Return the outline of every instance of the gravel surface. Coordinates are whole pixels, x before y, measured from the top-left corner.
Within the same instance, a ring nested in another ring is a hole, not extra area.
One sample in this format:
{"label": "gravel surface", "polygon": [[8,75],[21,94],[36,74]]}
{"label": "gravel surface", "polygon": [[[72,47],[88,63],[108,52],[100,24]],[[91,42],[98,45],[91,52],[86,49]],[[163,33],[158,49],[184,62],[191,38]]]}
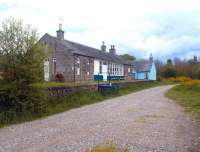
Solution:
{"label": "gravel surface", "polygon": [[123,96],[110,99],[103,102],[72,110],[43,119],[18,125],[14,125],[6,128],[0,129],[0,152],[84,152],[88,149],[96,145],[103,145],[109,143],[116,145],[119,149],[125,149],[131,152],[188,152],[188,149],[194,144],[198,142],[198,135],[195,129],[194,122],[188,114],[184,113],[183,109],[164,96],[164,93],[173,86],[161,86]]}

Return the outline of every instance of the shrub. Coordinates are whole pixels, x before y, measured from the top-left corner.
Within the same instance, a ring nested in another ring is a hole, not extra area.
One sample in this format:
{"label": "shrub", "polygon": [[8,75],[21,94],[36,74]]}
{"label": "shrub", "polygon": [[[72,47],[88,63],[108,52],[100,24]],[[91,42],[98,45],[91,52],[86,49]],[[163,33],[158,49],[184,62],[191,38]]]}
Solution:
{"label": "shrub", "polygon": [[28,86],[24,85],[20,85],[16,83],[11,83],[13,84],[5,85],[5,84],[0,86],[0,120],[1,124],[13,123],[12,122],[16,119],[15,118],[20,116],[23,113],[28,113],[37,114],[44,113],[46,110],[46,106],[48,98],[45,90],[37,88],[37,87]]}
{"label": "shrub", "polygon": [[168,82],[169,84],[169,82],[176,83],[183,83],[193,80],[189,77],[181,76],[179,77],[175,77],[177,78],[173,77],[167,78],[168,79],[163,79],[164,82]]}
{"label": "shrub", "polygon": [[184,86],[188,89],[191,89],[200,90],[200,80],[191,80],[186,82],[182,85]]}
{"label": "shrub", "polygon": [[57,75],[56,73],[55,80],[57,82],[64,82],[65,81],[64,78],[63,74],[59,73]]}
{"label": "shrub", "polygon": [[176,77],[175,80],[175,82],[179,82],[183,83],[193,80],[189,77],[181,76],[180,77]]}
{"label": "shrub", "polygon": [[166,68],[165,66],[162,72],[162,77],[166,78],[175,77],[176,75],[176,69],[172,66],[168,66],[167,64]]}

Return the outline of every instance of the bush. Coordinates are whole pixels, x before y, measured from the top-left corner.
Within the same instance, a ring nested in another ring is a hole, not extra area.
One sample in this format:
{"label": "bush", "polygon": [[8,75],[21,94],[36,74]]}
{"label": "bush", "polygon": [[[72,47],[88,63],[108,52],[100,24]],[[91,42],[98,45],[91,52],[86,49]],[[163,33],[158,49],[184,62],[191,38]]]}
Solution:
{"label": "bush", "polygon": [[57,82],[64,82],[65,80],[63,74],[59,73],[57,75],[56,73],[55,80]]}
{"label": "bush", "polygon": [[200,80],[191,80],[186,82],[182,85],[188,89],[192,89],[195,90],[200,91]]}
{"label": "bush", "polygon": [[42,89],[40,89],[36,87],[20,85],[16,83],[11,83],[13,84],[5,85],[5,84],[0,86],[0,120],[1,124],[5,124],[14,122],[16,117],[20,117],[21,114],[24,113],[40,114],[45,112],[46,110],[47,101],[48,99],[46,91]]}
{"label": "bush", "polygon": [[172,66],[168,66],[164,67],[164,69],[162,73],[162,77],[166,78],[175,77],[176,77],[176,73],[177,73],[175,68]]}
{"label": "bush", "polygon": [[175,82],[179,82],[183,83],[193,80],[189,77],[181,76],[180,77],[176,77],[175,80]]}
{"label": "bush", "polygon": [[163,79],[163,83],[164,82],[171,83],[169,82],[174,83],[183,83],[193,80],[189,77],[182,76],[178,77],[172,77],[165,79]]}

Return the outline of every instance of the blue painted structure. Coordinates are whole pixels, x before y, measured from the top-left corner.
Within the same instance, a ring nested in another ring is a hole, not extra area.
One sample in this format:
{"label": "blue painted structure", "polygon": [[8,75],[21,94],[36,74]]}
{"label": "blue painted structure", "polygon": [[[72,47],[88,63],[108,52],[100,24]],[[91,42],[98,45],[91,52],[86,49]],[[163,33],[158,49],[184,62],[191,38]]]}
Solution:
{"label": "blue painted structure", "polygon": [[94,75],[94,80],[96,81],[100,80],[98,81],[103,81],[103,75]]}
{"label": "blue painted structure", "polygon": [[138,65],[137,63],[134,69],[136,69],[133,72],[133,79],[138,80],[156,80],[156,70],[155,63],[153,62],[143,62],[141,66],[140,62]]}
{"label": "blue painted structure", "polygon": [[[109,76],[108,74],[107,79],[108,80],[125,80],[125,76]],[[94,80],[99,81],[97,80],[102,81],[103,81],[103,75],[94,75]]]}
{"label": "blue painted structure", "polygon": [[107,76],[107,80],[125,80],[125,76]]}

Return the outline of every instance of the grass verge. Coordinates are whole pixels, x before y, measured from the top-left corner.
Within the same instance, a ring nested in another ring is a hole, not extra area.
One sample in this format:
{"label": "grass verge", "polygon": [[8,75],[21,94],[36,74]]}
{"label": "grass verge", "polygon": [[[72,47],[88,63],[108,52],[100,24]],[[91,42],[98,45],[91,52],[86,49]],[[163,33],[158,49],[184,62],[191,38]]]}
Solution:
{"label": "grass verge", "polygon": [[10,121],[6,121],[9,123],[0,124],[0,127],[3,127],[12,124],[20,123],[33,120],[51,115],[58,113],[60,113],[71,109],[80,107],[86,105],[92,104],[103,101],[103,100],[108,99],[114,97],[125,95],[130,93],[139,91],[153,87],[159,86],[164,84],[161,82],[147,82],[143,83],[136,83],[126,88],[120,89],[119,90],[119,91],[113,94],[105,95],[103,95],[99,92],[82,92],[71,95],[64,97],[52,97],[48,102],[46,105],[46,111],[43,113],[35,114],[27,112],[20,113],[14,114],[14,118]]}
{"label": "grass verge", "polygon": [[[199,130],[200,122],[200,88],[199,81],[197,84],[193,79],[192,81],[178,85],[169,90],[166,94],[167,98],[168,97],[177,103],[181,105],[185,108],[185,111],[190,112],[194,117],[195,123],[197,134],[200,134]],[[190,152],[195,152],[199,151],[200,147],[200,143],[196,143],[187,151]]]}
{"label": "grass verge", "polygon": [[190,89],[186,87],[183,85],[178,85],[174,87],[167,92],[166,95],[168,97],[184,107],[186,111],[198,114],[200,114],[200,90],[196,89]]}

